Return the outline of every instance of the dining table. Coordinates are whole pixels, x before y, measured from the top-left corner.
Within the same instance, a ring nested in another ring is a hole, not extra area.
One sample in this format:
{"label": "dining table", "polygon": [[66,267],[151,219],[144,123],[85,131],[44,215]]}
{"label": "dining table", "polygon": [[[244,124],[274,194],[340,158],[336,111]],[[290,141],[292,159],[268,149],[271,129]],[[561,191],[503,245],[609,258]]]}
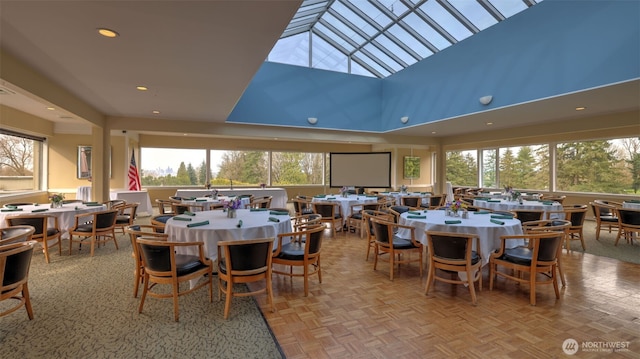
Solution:
{"label": "dining table", "polygon": [[[204,243],[205,256],[213,260],[217,260],[217,245],[218,241],[237,240],[244,240],[262,238],[277,238],[278,234],[291,232],[292,228],[290,213],[281,212],[264,209],[237,209],[234,217],[229,217],[226,210],[201,211],[174,216],[166,222],[165,231],[171,240],[181,242],[196,242],[200,241]],[[196,255],[196,247],[190,246],[188,247],[179,247],[178,253]],[[284,238],[283,244],[288,243],[288,239]],[[274,246],[278,245],[276,240]]]}
{"label": "dining table", "polygon": [[270,187],[260,188],[241,188],[228,188],[224,189],[220,188],[213,189],[180,189],[176,190],[175,196],[191,198],[192,197],[201,197],[213,195],[214,191],[217,191],[219,196],[234,197],[240,195],[245,195],[250,194],[257,198],[259,197],[272,196],[271,207],[278,208],[286,208],[288,197],[286,190],[283,188]]}
{"label": "dining table", "polygon": [[[425,231],[436,231],[474,234],[479,237],[480,249],[476,248],[474,243],[474,249],[481,254],[483,265],[488,263],[490,254],[501,247],[501,235],[515,235],[524,234],[520,220],[503,216],[495,215],[488,211],[467,212],[467,218],[447,216],[445,210],[424,210],[422,211],[411,211],[400,214],[399,223],[408,226],[415,227],[415,239],[427,246],[427,239]],[[524,245],[524,239],[506,241],[507,248],[511,248]],[[402,238],[410,238],[410,229],[399,229],[397,235]]]}
{"label": "dining table", "polygon": [[528,210],[534,210],[548,212],[552,213],[552,219],[561,217],[560,212],[564,209],[561,203],[554,201],[532,200],[513,201],[502,199],[486,199],[482,198],[480,199],[476,198],[473,202],[473,206],[488,209],[495,211],[505,211]]}
{"label": "dining table", "polygon": [[416,196],[421,197],[421,202],[428,205],[430,202],[431,192],[380,192],[381,195],[385,196],[389,196],[393,198],[396,205],[402,205],[401,201],[402,197],[412,196]]}
{"label": "dining table", "polygon": [[[78,214],[87,214],[87,220],[91,220],[91,213],[106,210],[106,206],[98,203],[72,203],[64,204],[60,207],[52,208],[49,203],[43,204],[34,203],[34,204],[18,206],[14,209],[8,208],[2,208],[0,211],[0,228],[4,228],[7,226],[6,222],[6,218],[10,216],[15,216],[23,214],[43,214],[57,217],[59,228],[62,234],[62,238],[68,238],[68,230],[73,227],[75,223],[75,216]],[[50,221],[49,226],[54,226],[53,221]]]}
{"label": "dining table", "polygon": [[312,202],[335,202],[339,203],[344,225],[344,222],[351,213],[351,206],[353,205],[369,203],[374,203],[378,201],[378,196],[376,195],[352,194],[345,196],[339,194],[335,195],[317,195],[312,198]]}
{"label": "dining table", "polygon": [[[181,203],[187,205],[191,205],[202,206],[205,211],[211,210],[221,206],[230,201],[235,199],[237,197],[222,196],[217,196],[216,198],[208,197],[182,198]],[[250,198],[246,197],[240,197],[242,209],[243,208],[250,204]]]}
{"label": "dining table", "polygon": [[630,200],[622,202],[622,207],[625,208],[632,209],[636,209],[640,210],[640,200]]}

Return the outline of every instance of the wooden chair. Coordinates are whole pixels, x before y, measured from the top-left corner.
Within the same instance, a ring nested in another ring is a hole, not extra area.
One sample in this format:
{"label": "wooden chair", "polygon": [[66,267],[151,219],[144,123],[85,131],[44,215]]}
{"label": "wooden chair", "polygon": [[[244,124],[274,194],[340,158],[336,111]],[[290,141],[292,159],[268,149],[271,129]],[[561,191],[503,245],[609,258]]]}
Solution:
{"label": "wooden chair", "polygon": [[[309,288],[309,277],[317,273],[319,283],[322,283],[322,275],[320,262],[323,233],[327,225],[323,225],[303,230],[287,233],[282,233],[278,235],[278,244],[272,260],[273,265],[281,265],[290,267],[289,271],[273,269],[273,273],[284,275],[291,277],[303,277],[304,281],[304,297],[308,296]],[[302,273],[294,272],[293,267],[302,267]],[[290,243],[283,244],[283,239],[288,237],[291,239]]]}
{"label": "wooden chair", "polygon": [[[419,264],[420,277],[422,277],[423,265],[423,245],[415,239],[415,227],[401,225],[394,222],[375,217],[371,217],[370,221],[374,230],[375,235],[374,262],[374,270],[377,270],[377,265],[379,257],[388,253],[390,271],[389,278],[393,281],[395,264],[401,265],[416,262]],[[410,239],[400,238],[396,234],[399,229],[410,229]],[[419,254],[417,259],[410,258],[412,253]],[[406,254],[406,259],[401,258]]]}
{"label": "wooden chair", "polygon": [[394,217],[394,221],[398,224],[399,220],[401,214],[409,211],[414,209],[416,209],[411,207],[405,206],[392,206],[388,208],[388,212],[392,214]]}
{"label": "wooden chair", "polygon": [[[475,248],[480,248],[479,237],[475,234],[440,232],[434,231],[425,231],[427,239],[429,268],[425,292],[427,296],[431,286],[434,285],[436,280],[447,283],[454,284],[464,284],[468,287],[473,305],[477,305],[477,301],[474,283],[478,281],[478,289],[482,291],[482,259],[480,253],[472,249],[475,243]],[[437,270],[449,272],[452,276],[448,278],[444,276],[439,276]],[[463,273],[462,278],[460,277],[460,273]]]}
{"label": "wooden chair", "polygon": [[159,214],[164,215],[175,215],[175,214],[172,209],[172,206],[171,206],[173,202],[170,200],[156,199],[155,201],[157,205],[159,213]]}
{"label": "wooden chair", "polygon": [[121,207],[125,205],[126,203],[126,201],[125,200],[117,199],[115,200],[110,200],[102,202],[103,205],[105,205],[107,210]]}
{"label": "wooden chair", "polygon": [[550,201],[559,202],[560,204],[564,204],[563,203],[566,198],[566,196],[564,195],[561,195],[557,196],[544,196],[541,198],[545,201]]}
{"label": "wooden chair", "polygon": [[595,217],[596,223],[595,236],[596,234],[596,240],[599,240],[600,233],[603,228],[607,228],[610,234],[613,230],[619,231],[619,220],[617,214],[617,209],[622,207],[614,204],[610,204],[608,201],[596,200],[592,201],[594,202],[589,202]]}
{"label": "wooden chair", "polygon": [[619,208],[617,209],[619,224],[619,230],[617,235],[616,240],[614,245],[617,246],[620,238],[624,237],[628,244],[633,244],[633,239],[640,235],[640,210],[635,209],[623,208]]}
{"label": "wooden chair", "polygon": [[5,245],[22,242],[29,241],[36,229],[32,226],[24,225],[19,225],[0,229],[0,246]]}
{"label": "wooden chair", "polygon": [[162,232],[164,232],[164,229],[168,220],[174,216],[174,215],[165,214],[162,214],[151,217],[150,222],[151,225],[162,228]]}
{"label": "wooden chair", "polygon": [[118,214],[116,220],[115,227],[120,228],[123,235],[125,232],[125,227],[133,225],[136,217],[137,209],[139,205],[138,203],[128,203],[118,208]]}
{"label": "wooden chair", "polygon": [[[33,312],[30,300],[28,285],[28,276],[34,247],[38,241],[30,241],[23,242],[16,242],[0,246],[0,302],[10,299],[19,301],[18,305],[12,306],[0,313],[0,317],[7,315],[15,311],[24,306],[27,312],[29,320],[33,320]],[[3,309],[7,307],[2,306]]]}
{"label": "wooden chair", "polygon": [[[32,235],[31,239],[37,241],[41,244],[46,263],[50,263],[49,248],[51,246],[57,246],[59,257],[61,254],[61,231],[58,222],[58,217],[50,215],[40,215],[27,214],[21,215],[6,217],[6,223],[8,227],[24,225],[27,226],[32,226],[35,230]],[[49,226],[49,222],[53,224],[53,226]]]}
{"label": "wooden chair", "polygon": [[315,213],[321,215],[321,222],[331,224],[332,237],[335,238],[336,236],[337,228],[342,231],[343,223],[343,216],[341,212],[341,205],[337,202],[313,202],[312,205]]}
{"label": "wooden chair", "polygon": [[391,222],[395,222],[395,216],[389,212],[382,210],[376,211],[365,211],[363,214],[363,230],[364,230],[367,242],[367,250],[365,259],[367,262],[372,248],[375,249],[375,234],[371,222],[371,217],[377,217]]}
{"label": "wooden chair", "polygon": [[[205,286],[209,286],[209,302],[213,301],[213,275],[213,263],[204,256],[204,242],[181,242],[165,241],[154,239],[148,239],[144,237],[138,237],[136,242],[141,253],[144,267],[143,290],[138,312],[142,312],[145,300],[147,295],[157,298],[173,298],[174,320],[179,322],[179,307],[178,298]],[[179,248],[196,247],[198,255],[185,255],[176,253],[176,249]],[[203,276],[205,280],[188,289],[181,290],[181,283],[196,279],[201,278]],[[158,284],[171,286],[171,292],[151,291]]]}
{"label": "wooden chair", "polygon": [[[547,220],[534,221],[523,223],[523,229],[524,233],[534,233],[556,231],[564,232],[564,237],[569,245],[569,231],[572,225],[572,221],[561,219],[545,219]],[[562,244],[559,249],[557,266],[563,288],[566,286],[566,282],[562,265],[562,258],[561,254],[562,248]],[[531,242],[526,245],[531,249]]]}
{"label": "wooden chair", "polygon": [[580,240],[583,251],[586,249],[583,230],[584,223],[588,209],[587,205],[577,205],[573,206],[565,206],[563,209],[564,216],[562,218],[571,222],[566,238],[565,247],[567,251],[571,251],[571,247],[570,242],[573,240]]}
{"label": "wooden chair", "polygon": [[295,216],[297,216],[309,214],[314,213],[312,208],[311,201],[305,197],[301,196],[298,196],[292,200],[292,202],[294,206]]}
{"label": "wooden chair", "polygon": [[161,227],[153,225],[131,225],[124,228],[125,232],[130,236],[132,251],[132,256],[134,259],[134,286],[133,297],[136,298],[138,293],[140,283],[143,283],[144,275],[144,267],[141,253],[136,242],[137,238],[141,237],[150,238],[154,238],[158,240],[167,240],[168,235],[164,233],[164,226]]}
{"label": "wooden chair", "polygon": [[291,218],[292,226],[293,230],[296,231],[303,230],[311,226],[322,225],[321,219],[321,215],[313,213],[307,214],[295,216]]}
{"label": "wooden chair", "polygon": [[347,227],[349,231],[353,230],[359,232],[362,239],[364,236],[364,220],[363,213],[367,211],[375,211],[379,210],[379,204],[376,202],[372,202],[374,203],[354,204],[350,206],[350,213],[347,217],[346,221]]}
{"label": "wooden chair", "polygon": [[196,204],[178,203],[177,202],[171,204],[172,212],[176,215],[184,214],[186,212],[198,212],[203,211],[205,210],[204,205],[200,204]]}
{"label": "wooden chair", "polygon": [[517,209],[517,210],[510,211],[514,213],[515,213],[517,219],[519,219],[522,223],[534,221],[538,221],[544,219],[545,212],[541,210],[523,210]]}
{"label": "wooden chair", "polygon": [[[536,305],[536,287],[541,284],[549,284],[553,285],[556,297],[559,298],[559,292],[556,273],[558,260],[559,249],[564,239],[565,232],[557,231],[541,231],[520,235],[501,236],[501,248],[491,255],[489,263],[490,271],[490,290],[493,289],[494,278],[498,276],[524,284],[528,284],[530,288],[530,305]],[[511,239],[523,239],[527,239],[531,247],[506,248],[506,242]],[[529,273],[528,278],[522,277],[523,273]],[[505,271],[500,271],[501,267]]]}
{"label": "wooden chair", "polygon": [[406,206],[410,207],[417,208],[421,207],[422,199],[420,196],[404,196],[400,197],[400,203],[402,206]]}
{"label": "wooden chair", "polygon": [[428,209],[436,209],[443,206],[444,205],[446,200],[446,196],[442,195],[432,195],[429,197],[429,201],[427,205],[423,204],[421,206]]}
{"label": "wooden chair", "polygon": [[265,196],[267,197],[258,198],[254,198],[249,204],[245,205],[245,208],[249,209],[250,208],[269,208],[271,204],[272,198],[272,196]]}
{"label": "wooden chair", "polygon": [[[266,292],[268,305],[273,313],[274,310],[272,284],[272,249],[274,238],[265,238],[263,239],[225,241],[218,242],[218,274],[219,282],[218,287],[219,301],[222,293],[226,295],[224,311],[224,319],[227,319],[230,311],[232,297],[237,297],[250,296]],[[233,288],[235,283],[244,283],[261,282],[265,281],[265,286],[256,290],[245,292],[234,292]]]}
{"label": "wooden chair", "polygon": [[[69,231],[69,254],[72,253],[73,242],[79,242],[81,247],[83,241],[90,238],[90,246],[91,244],[90,254],[93,258],[96,242],[98,245],[112,239],[117,250],[118,246],[115,234],[115,226],[116,218],[119,212],[117,209],[115,209],[97,212],[78,214],[75,217],[75,222],[73,227]],[[93,218],[89,222],[85,221],[89,217]],[[74,236],[82,237],[79,239],[74,240]]]}

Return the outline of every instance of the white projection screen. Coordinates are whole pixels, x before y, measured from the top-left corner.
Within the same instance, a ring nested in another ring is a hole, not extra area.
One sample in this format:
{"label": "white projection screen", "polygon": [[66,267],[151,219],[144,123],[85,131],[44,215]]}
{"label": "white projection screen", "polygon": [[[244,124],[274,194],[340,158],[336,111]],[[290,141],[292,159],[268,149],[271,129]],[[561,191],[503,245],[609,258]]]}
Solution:
{"label": "white projection screen", "polygon": [[367,188],[387,188],[391,187],[391,152],[372,152],[352,153],[330,152],[330,187],[336,187],[349,186]]}

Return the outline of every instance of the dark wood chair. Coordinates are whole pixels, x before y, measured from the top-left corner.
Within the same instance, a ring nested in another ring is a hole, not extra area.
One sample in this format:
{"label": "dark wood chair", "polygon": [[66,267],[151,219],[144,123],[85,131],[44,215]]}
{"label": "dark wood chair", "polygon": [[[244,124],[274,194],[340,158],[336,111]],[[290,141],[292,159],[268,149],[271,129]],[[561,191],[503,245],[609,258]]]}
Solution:
{"label": "dark wood chair", "polygon": [[349,231],[359,232],[361,238],[365,237],[364,236],[364,220],[363,213],[366,211],[375,211],[379,210],[379,202],[374,202],[370,203],[366,203],[354,204],[350,206],[350,213],[346,219],[346,223]]}
{"label": "dark wood chair", "polygon": [[312,205],[315,213],[321,215],[321,222],[331,225],[332,237],[336,238],[336,232],[343,229],[343,217],[340,204],[337,202],[313,202]]}
{"label": "dark wood chair", "polygon": [[605,228],[608,229],[608,233],[611,233],[613,230],[618,231],[619,229],[619,220],[617,214],[617,209],[622,207],[608,201],[600,200],[595,200],[589,203],[593,211],[596,222],[596,228],[595,230],[596,240],[599,240],[600,231]]}
{"label": "dark wood chair", "polygon": [[312,208],[311,201],[305,197],[301,196],[298,196],[292,200],[293,205],[294,207],[294,211],[296,216],[304,215],[314,213]]}
{"label": "dark wood chair", "polygon": [[116,220],[115,227],[120,229],[124,235],[125,232],[125,227],[133,225],[136,218],[137,213],[137,209],[139,205],[138,203],[128,203],[118,208],[118,214]]}
{"label": "dark wood chair", "polygon": [[[557,279],[557,267],[559,250],[564,240],[565,232],[559,231],[539,231],[521,235],[501,236],[501,248],[491,255],[489,263],[490,271],[490,290],[493,290],[494,278],[499,276],[523,284],[528,284],[530,289],[530,305],[536,305],[536,289],[539,284],[553,284],[556,298],[560,297]],[[522,239],[526,239],[531,246],[528,247],[507,248],[506,242],[512,239]],[[528,273],[528,277],[522,275]]]}
{"label": "dark wood chair", "polygon": [[0,246],[0,302],[11,299],[19,301],[16,306],[2,306],[3,310],[0,313],[0,317],[7,315],[15,311],[24,306],[27,312],[29,320],[33,320],[33,310],[31,304],[28,286],[28,276],[34,247],[38,241],[16,242]]}
{"label": "dark wood chair", "polygon": [[159,240],[168,240],[168,235],[164,233],[164,226],[148,225],[132,225],[124,228],[125,232],[130,236],[132,251],[132,256],[134,259],[134,284],[133,297],[136,298],[139,290],[139,285],[143,283],[144,275],[144,267],[141,253],[136,241],[138,237],[153,238]]}
{"label": "dark wood chair", "polygon": [[614,245],[618,246],[617,245],[621,237],[624,237],[628,244],[633,244],[633,239],[636,238],[640,235],[640,210],[635,209],[623,208],[619,208],[617,209],[619,224],[619,230],[617,235],[616,240]]}
{"label": "dark wood chair", "polygon": [[[478,289],[482,291],[482,259],[480,254],[472,249],[475,244],[475,248],[480,248],[479,236],[473,234],[426,231],[429,260],[429,267],[425,293],[428,294],[430,287],[437,281],[453,284],[463,284],[467,286],[469,290],[472,303],[476,306],[477,300],[474,283],[478,281]],[[437,275],[443,271],[449,274],[449,276],[443,276]],[[463,273],[462,278],[460,277],[460,273]]]}
{"label": "dark wood chair", "polygon": [[[7,227],[24,225],[27,226],[32,226],[34,229],[31,239],[38,241],[41,244],[45,258],[46,263],[50,263],[49,247],[53,247],[57,246],[59,257],[61,254],[61,231],[58,222],[58,217],[50,215],[40,215],[27,214],[23,215],[19,215],[6,218]],[[49,223],[53,224],[50,227]]]}
{"label": "dark wood chair", "polygon": [[[144,268],[143,283],[143,291],[138,311],[142,312],[145,301],[147,295],[157,298],[173,298],[174,320],[179,322],[179,307],[178,298],[205,286],[209,286],[209,302],[213,301],[213,269],[213,263],[204,256],[204,242],[176,242],[138,237],[136,242],[142,256]],[[176,248],[196,247],[197,255],[176,254]],[[204,278],[205,280],[187,289],[179,284],[200,278]],[[158,284],[171,286],[171,291],[155,291],[151,290]]]}
{"label": "dark wood chair", "polygon": [[[257,294],[266,293],[268,305],[273,313],[274,310],[272,284],[272,250],[274,238],[226,241],[218,242],[218,274],[219,282],[218,287],[219,301],[222,293],[225,293],[224,319],[228,318],[233,297],[253,296]],[[233,288],[235,283],[246,283],[261,282],[264,281],[264,287],[259,287],[258,289],[245,292],[234,292]]]}
{"label": "dark wood chair", "polygon": [[401,197],[400,198],[400,205],[405,206],[416,208],[417,208],[421,207],[422,199],[420,196],[403,196]]}
{"label": "dark wood chair", "polygon": [[367,242],[367,250],[365,259],[367,262],[370,255],[371,249],[375,249],[375,235],[370,218],[375,217],[380,218],[387,221],[394,222],[396,217],[388,211],[380,210],[376,211],[363,211],[363,229]]}
{"label": "dark wood chair", "polygon": [[21,242],[29,241],[36,229],[32,226],[22,225],[5,228],[0,228],[0,246],[10,244]]}
{"label": "dark wood chair", "polygon": [[[415,239],[415,227],[401,225],[397,223],[379,218],[373,216],[370,220],[375,234],[374,263],[374,270],[377,270],[378,258],[384,255],[388,255],[390,271],[389,276],[390,280],[394,280],[394,271],[395,265],[408,264],[416,261],[419,265],[420,278],[422,277],[423,267],[423,245]],[[409,229],[411,238],[407,239],[398,237],[396,234],[399,229]],[[417,258],[412,258],[411,254],[417,254]]]}

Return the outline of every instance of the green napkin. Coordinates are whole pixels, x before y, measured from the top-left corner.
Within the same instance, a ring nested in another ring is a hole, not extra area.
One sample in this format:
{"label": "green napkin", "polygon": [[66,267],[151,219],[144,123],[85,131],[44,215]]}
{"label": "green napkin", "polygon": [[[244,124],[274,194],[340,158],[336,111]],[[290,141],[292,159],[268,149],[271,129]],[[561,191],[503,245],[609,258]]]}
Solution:
{"label": "green napkin", "polygon": [[330,200],[334,200],[337,198],[335,197],[328,197],[325,199]]}
{"label": "green napkin", "polygon": [[270,215],[289,215],[289,213],[288,212],[280,211],[270,211]]}
{"label": "green napkin", "polygon": [[250,208],[250,212],[255,212],[266,211],[269,209],[265,208]]}
{"label": "green napkin", "polygon": [[36,209],[31,211],[32,213],[43,212],[47,211],[49,209],[44,208],[42,209]]}
{"label": "green napkin", "polygon": [[325,195],[315,195],[314,198],[324,198],[327,196]]}
{"label": "green napkin", "polygon": [[412,219],[426,219],[426,215],[408,215],[407,218]]}
{"label": "green napkin", "polygon": [[87,205],[94,204],[92,205],[98,204],[98,202],[92,201],[86,201],[88,202],[83,202],[83,204]]}
{"label": "green napkin", "polygon": [[490,198],[482,197],[477,197],[473,199],[475,200],[484,201],[488,201],[489,199]]}
{"label": "green napkin", "polygon": [[273,217],[269,217],[269,218],[268,220],[272,222],[279,222],[281,221],[277,218]]}
{"label": "green napkin", "polygon": [[492,212],[490,212],[485,210],[482,210],[473,212],[475,214],[488,214]]}
{"label": "green napkin", "polygon": [[500,200],[488,199],[487,202],[493,202],[497,203],[501,202]]}
{"label": "green napkin", "polygon": [[513,217],[508,215],[491,215],[491,218],[496,219],[513,219]]}
{"label": "green napkin", "polygon": [[490,219],[491,222],[496,224],[503,225],[505,224],[505,222],[495,219]]}
{"label": "green napkin", "polygon": [[102,206],[102,204],[98,203],[86,203],[83,205],[88,206]]}
{"label": "green napkin", "polygon": [[207,220],[205,221],[199,222],[187,224],[188,229],[189,228],[199,226],[208,225],[209,223],[209,221]]}
{"label": "green napkin", "polygon": [[552,201],[543,201],[541,202],[545,205],[553,205],[554,202]]}
{"label": "green napkin", "polygon": [[243,224],[243,221],[241,220],[239,220],[236,226],[237,228],[241,228]]}
{"label": "green napkin", "polygon": [[628,200],[625,202],[632,203],[640,203],[640,200],[634,199],[630,199],[632,200]]}
{"label": "green napkin", "polygon": [[197,199],[194,201],[199,202],[205,202],[208,200],[206,199]]}
{"label": "green napkin", "polygon": [[463,222],[460,220],[445,220],[445,224],[459,224]]}
{"label": "green napkin", "polygon": [[183,200],[196,200],[196,197],[184,197]]}
{"label": "green napkin", "polygon": [[377,196],[375,195],[366,195],[367,198],[377,198]]}
{"label": "green napkin", "polygon": [[8,212],[21,211],[24,209],[20,208],[4,208],[6,209],[1,209],[1,212]]}
{"label": "green napkin", "polygon": [[417,215],[421,215],[422,213],[418,211],[408,211],[409,214]]}
{"label": "green napkin", "polygon": [[188,211],[183,212],[185,213],[181,213],[184,215],[191,216],[195,216],[196,214],[192,212]]}
{"label": "green napkin", "polygon": [[176,220],[186,221],[190,221],[193,219],[189,218],[182,217],[176,216],[174,216],[173,219]]}
{"label": "green napkin", "polygon": [[5,207],[9,209],[14,209],[18,208],[17,206],[13,205],[6,205]]}

